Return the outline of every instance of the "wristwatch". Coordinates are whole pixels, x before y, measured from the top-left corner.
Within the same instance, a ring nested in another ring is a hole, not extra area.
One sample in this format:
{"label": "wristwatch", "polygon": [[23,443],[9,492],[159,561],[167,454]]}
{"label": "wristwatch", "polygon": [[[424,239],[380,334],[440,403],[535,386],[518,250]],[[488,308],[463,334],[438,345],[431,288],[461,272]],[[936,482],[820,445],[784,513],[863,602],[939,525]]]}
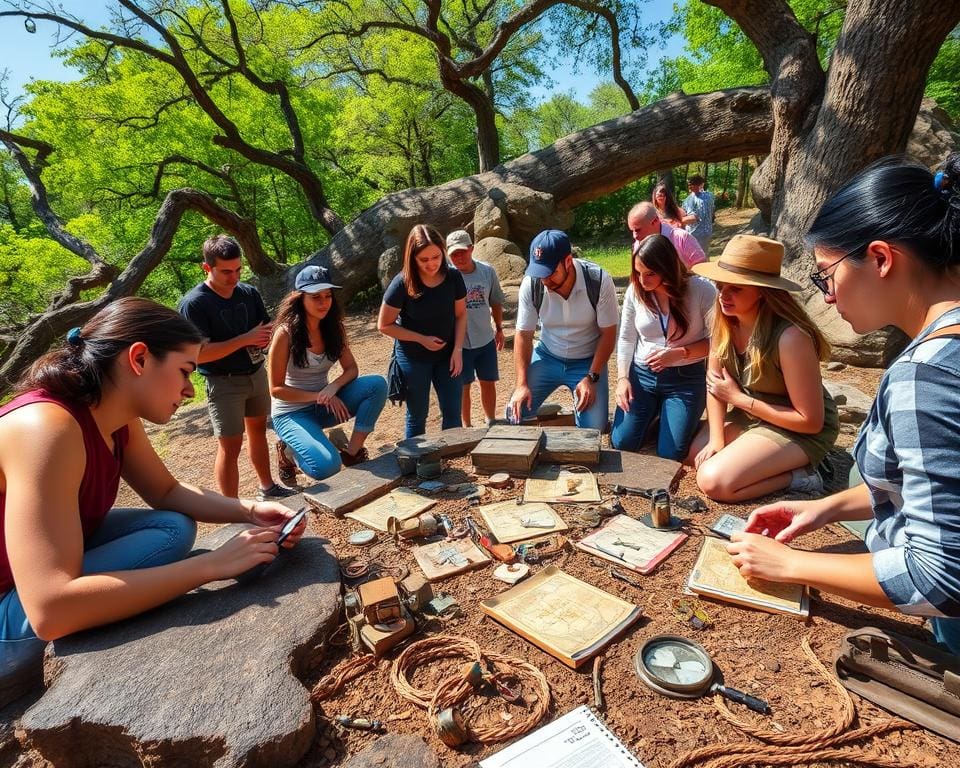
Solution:
{"label": "wristwatch", "polygon": [[597,383],[600,378],[600,373],[591,371],[587,373],[587,378],[593,383]]}

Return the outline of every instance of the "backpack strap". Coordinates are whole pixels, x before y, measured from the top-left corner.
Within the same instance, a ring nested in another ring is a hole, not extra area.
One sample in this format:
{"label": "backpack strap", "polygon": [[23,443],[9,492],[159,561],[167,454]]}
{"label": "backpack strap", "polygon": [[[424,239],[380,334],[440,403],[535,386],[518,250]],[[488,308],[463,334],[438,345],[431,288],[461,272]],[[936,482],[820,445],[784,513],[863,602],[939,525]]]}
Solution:
{"label": "backpack strap", "polygon": [[919,343],[923,343],[930,340],[947,337],[960,338],[960,323],[955,323],[937,330],[922,339]]}
{"label": "backpack strap", "polygon": [[[585,286],[591,306],[596,310],[600,298],[603,274],[600,266],[592,262],[580,259],[574,259],[581,265],[585,281]],[[532,299],[534,307],[539,315],[543,300],[545,288],[541,279],[535,277],[532,281]]]}

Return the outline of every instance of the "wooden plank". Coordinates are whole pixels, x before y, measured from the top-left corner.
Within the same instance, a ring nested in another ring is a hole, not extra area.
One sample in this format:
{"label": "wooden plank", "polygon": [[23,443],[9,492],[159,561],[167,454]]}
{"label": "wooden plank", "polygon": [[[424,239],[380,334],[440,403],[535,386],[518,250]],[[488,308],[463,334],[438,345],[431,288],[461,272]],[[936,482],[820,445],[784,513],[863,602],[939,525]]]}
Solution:
{"label": "wooden plank", "polygon": [[540,440],[524,440],[484,438],[471,453],[472,464],[476,470],[489,473],[504,471],[514,474],[528,474],[533,466],[540,448]]}
{"label": "wooden plank", "polygon": [[452,457],[467,455],[487,434],[488,430],[484,428],[455,428],[428,435],[422,435],[406,439],[397,443],[397,450],[408,455],[420,456],[432,453],[439,448],[442,457],[454,456]]}
{"label": "wooden plank", "polygon": [[597,470],[598,481],[603,485],[611,486],[617,484],[633,488],[669,488],[682,467],[680,462],[661,458],[653,455],[605,449],[601,451],[601,458]]}
{"label": "wooden plank", "polygon": [[590,465],[598,464],[600,460],[601,442],[600,430],[583,428],[551,427],[543,427],[544,437],[544,443],[539,456],[539,462],[572,463]]}
{"label": "wooden plank", "polygon": [[542,437],[542,428],[535,426],[499,425],[495,425],[487,429],[486,438],[508,440],[529,440],[540,441]]}
{"label": "wooden plank", "polygon": [[399,484],[403,476],[395,454],[391,452],[366,462],[342,470],[338,473],[304,490],[304,500],[314,508],[340,516],[361,506],[367,502],[384,494]]}

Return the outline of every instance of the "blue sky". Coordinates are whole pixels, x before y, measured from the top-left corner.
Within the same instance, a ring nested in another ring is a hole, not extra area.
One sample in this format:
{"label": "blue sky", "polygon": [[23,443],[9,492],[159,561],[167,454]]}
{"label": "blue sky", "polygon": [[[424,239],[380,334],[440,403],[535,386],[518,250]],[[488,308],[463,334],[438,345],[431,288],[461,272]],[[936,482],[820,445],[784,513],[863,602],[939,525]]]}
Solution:
{"label": "blue sky", "polygon": [[[22,93],[24,84],[32,79],[47,80],[71,80],[77,78],[77,73],[63,65],[62,59],[52,54],[51,46],[55,38],[54,26],[47,22],[37,22],[37,31],[33,34],[28,33],[20,19],[0,18],[0,71],[6,70],[8,74],[7,87],[12,97]],[[576,63],[570,56],[556,62],[551,74],[553,86],[534,89],[534,96],[547,99],[552,93],[573,91],[578,98],[584,101],[592,89],[602,80],[610,80],[609,76],[600,77],[587,66],[577,71]],[[59,7],[93,27],[104,25],[109,19],[111,3],[100,0],[60,0]],[[672,14],[673,0],[649,0],[647,22],[654,23],[668,18]],[[655,64],[658,55],[675,56],[681,51],[681,40],[674,39],[669,42],[665,50],[651,51],[651,64]],[[640,83],[633,83],[634,87],[639,87]]]}

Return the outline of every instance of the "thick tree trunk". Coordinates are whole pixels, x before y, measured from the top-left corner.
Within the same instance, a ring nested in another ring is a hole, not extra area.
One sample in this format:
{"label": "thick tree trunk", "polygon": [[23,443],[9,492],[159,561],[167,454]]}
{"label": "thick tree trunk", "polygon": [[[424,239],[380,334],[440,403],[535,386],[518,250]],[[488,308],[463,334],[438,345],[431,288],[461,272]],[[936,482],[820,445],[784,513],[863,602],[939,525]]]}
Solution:
{"label": "thick tree trunk", "polygon": [[[787,245],[785,273],[807,287],[813,259],[803,249],[803,237],[825,200],[864,166],[883,155],[904,151],[919,109],[927,72],[945,38],[960,20],[960,0],[948,0],[925,6],[921,14],[911,0],[852,0],[848,3],[844,23],[826,74],[819,65],[814,39],[800,26],[785,0],[706,0],[732,17],[759,49],[770,77],[774,127],[770,154],[753,175],[751,192],[766,221],[771,224],[770,234]],[[813,287],[804,294],[805,305],[834,346],[834,358],[865,364],[882,365],[901,348],[903,337],[899,332],[883,332],[861,338],[824,303]]]}
{"label": "thick tree trunk", "polygon": [[745,156],[739,159],[739,165],[737,185],[736,207],[741,210],[744,206],[747,189],[747,184],[749,173],[749,157]]}
{"label": "thick tree trunk", "polygon": [[342,285],[348,295],[375,282],[379,257],[385,250],[402,244],[412,225],[428,221],[444,231],[472,220],[474,211],[490,191],[505,183],[517,184],[551,194],[560,209],[569,209],[613,191],[657,169],[681,165],[691,153],[711,161],[766,151],[772,130],[768,90],[761,88],[743,88],[693,96],[673,96],[630,114],[575,133],[538,152],[526,154],[491,171],[430,188],[407,190],[389,195],[355,219],[333,238],[329,246],[311,257],[308,263],[322,263],[332,268],[337,284]]}

